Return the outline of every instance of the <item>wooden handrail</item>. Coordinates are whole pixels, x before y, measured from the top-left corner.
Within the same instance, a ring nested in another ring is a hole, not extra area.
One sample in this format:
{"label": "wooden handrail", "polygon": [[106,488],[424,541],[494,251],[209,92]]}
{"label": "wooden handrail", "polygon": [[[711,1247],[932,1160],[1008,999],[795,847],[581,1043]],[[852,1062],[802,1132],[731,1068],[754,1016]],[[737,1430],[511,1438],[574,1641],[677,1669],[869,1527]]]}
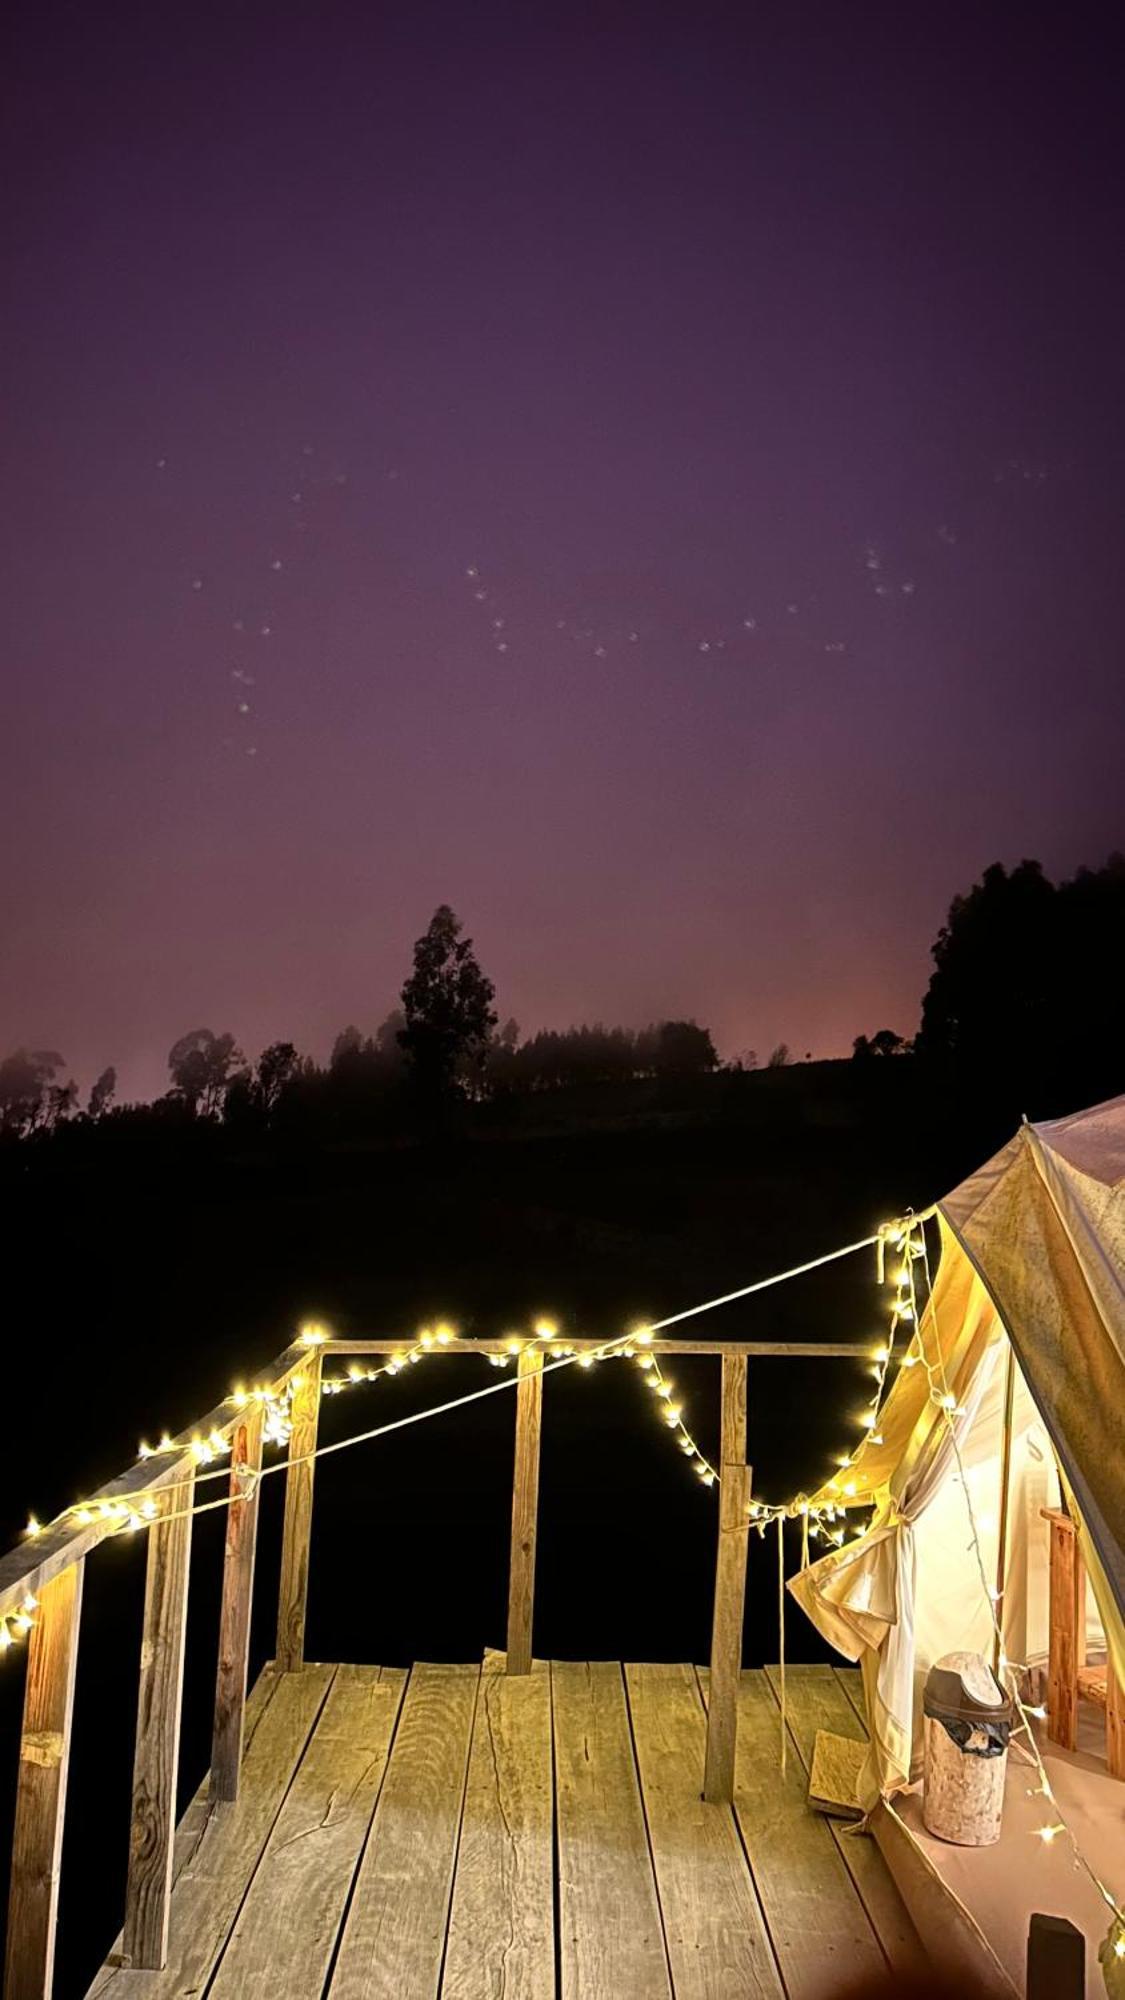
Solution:
{"label": "wooden handrail", "polygon": [[[741,1355],[748,1358],[835,1359],[872,1359],[871,1342],[789,1342],[655,1337],[645,1344],[646,1351],[656,1353],[709,1356]],[[326,1362],[334,1356],[391,1356],[412,1350],[418,1345],[418,1335],[407,1337],[356,1338],[332,1338],[320,1351]],[[435,1345],[427,1354],[434,1357],[461,1354],[511,1354],[511,1337],[454,1338]],[[612,1335],[602,1339],[589,1335],[544,1344],[542,1350],[548,1362],[553,1352],[560,1356],[564,1347],[579,1352],[597,1351],[620,1344],[626,1336]],[[534,1344],[531,1334],[522,1337],[527,1348]]]}
{"label": "wooden handrail", "polygon": [[[166,1451],[139,1460],[126,1472],[99,1488],[85,1503],[95,1515],[91,1522],[79,1523],[73,1509],[66,1510],[0,1559],[0,1618],[18,1612],[27,1593],[38,1596],[45,1585],[121,1528],[120,1520],[104,1518],[95,1511],[103,1502],[126,1501],[140,1505],[148,1496],[156,1497],[182,1477],[182,1455],[196,1436],[209,1436],[214,1430],[229,1438],[243,1412],[231,1393],[202,1420],[180,1432]],[[310,1348],[297,1342],[254,1379],[273,1392],[283,1387],[291,1375],[309,1360]]]}
{"label": "wooden handrail", "polygon": [[[121,1528],[120,1513],[101,1513],[104,1504],[125,1502],[138,1512],[149,1498],[147,1571],[122,1964],[158,1970],[167,1957],[193,1497],[198,1471],[194,1444],[217,1433],[232,1446],[229,1479],[214,1498],[233,1502],[227,1518],[212,1752],[212,1797],[231,1800],[238,1794],[257,1520],[257,1482],[244,1475],[261,1469],[262,1401],[233,1391],[205,1418],[89,1496],[85,1520],[71,1507],[0,1559],[0,1619],[20,1612],[29,1593],[40,1598],[40,1614],[31,1631],[10,1897],[15,1929],[9,1936],[5,2000],[47,2000],[51,1986],[57,1889],[84,1557]],[[749,1358],[867,1359],[866,1343],[739,1341],[655,1336],[644,1346],[650,1354],[722,1357],[723,1369],[720,1519],[705,1787],[708,1798],[729,1800],[733,1775],[747,1548],[746,1383]],[[256,1387],[274,1396],[292,1384],[276,1657],[281,1670],[300,1670],[304,1659],[313,1484],[324,1362],[359,1355],[394,1357],[418,1346],[417,1336],[296,1342],[256,1377]],[[543,1374],[564,1346],[585,1355],[619,1343],[588,1336],[550,1346],[527,1337],[519,1356],[508,1626],[508,1670],[526,1674],[531,1664]],[[431,1354],[508,1355],[512,1338],[454,1339],[434,1343]]]}

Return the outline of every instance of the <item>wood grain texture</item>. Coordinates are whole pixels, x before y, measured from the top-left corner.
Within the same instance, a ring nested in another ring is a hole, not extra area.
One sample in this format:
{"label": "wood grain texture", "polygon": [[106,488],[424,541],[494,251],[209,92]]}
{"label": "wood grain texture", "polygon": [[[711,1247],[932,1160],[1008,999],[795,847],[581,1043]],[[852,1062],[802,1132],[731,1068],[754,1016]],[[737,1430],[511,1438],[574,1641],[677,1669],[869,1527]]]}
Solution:
{"label": "wood grain texture", "polygon": [[418,1665],[411,1672],[388,1769],[357,1880],[330,1988],[331,2000],[436,2000],[440,1982],[480,1669],[466,1666]]}
{"label": "wood grain texture", "polygon": [[320,2000],[346,1903],[385,1773],[407,1677],[403,1670],[340,1666],[304,1756],[266,1845],[210,1990],[209,2000],[273,2000],[279,1991],[279,1919],[284,1918],[284,1991],[289,2000]]}
{"label": "wood grain texture", "polygon": [[277,1638],[277,1666],[282,1671],[298,1670],[304,1662],[308,1583],[315,1462],[321,1395],[321,1349],[309,1353],[290,1407],[292,1425],[286,1481]]}
{"label": "wood grain texture", "polygon": [[166,1962],[174,1842],[184,1656],[192,1524],[192,1460],[180,1460],[174,1513],[149,1528],[124,1932],[124,1950],[133,1966],[160,1970]]}
{"label": "wood grain texture", "polygon": [[44,1586],[29,1639],[12,1849],[4,1985],[5,2000],[48,2000],[52,1990],[61,1851],[68,1771],[84,1564],[79,1561]]}
{"label": "wood grain texture", "polygon": [[196,2000],[206,1988],[330,1686],[334,1669],[311,1665],[300,1676],[265,1671],[247,1706],[242,1795],[237,1805],[210,1801],[206,1782],[190,1804],[177,1834],[167,1963],[162,1973],[136,1971],[120,1963],[125,1939],[120,1937],[89,1990],[88,2000]]}
{"label": "wood grain texture", "polygon": [[731,1803],[733,1791],[745,1601],[751,1474],[746,1462],[747,1436],[747,1363],[745,1357],[729,1355],[722,1361],[720,1496],[718,1514],[718,1536],[710,1663],[710,1704],[707,1718],[703,1794],[708,1803]]}
{"label": "wood grain texture", "polygon": [[550,1669],[545,1662],[535,1662],[527,1676],[507,1677],[502,1654],[487,1654],[477,1700],[442,1983],[442,2000],[555,2000],[552,1729]]}
{"label": "wood grain texture", "polygon": [[251,1409],[233,1431],[230,1490],[232,1503],[227,1513],[211,1765],[211,1797],[231,1801],[238,1797],[246,1696],[258,1510],[258,1478],[262,1462],[262,1409],[259,1405]]}
{"label": "wood grain texture", "polygon": [[744,1673],[739,1692],[739,1727],[735,1779],[735,1811],[789,2000],[827,2000],[853,1982],[875,1981],[886,1974],[886,1959],[827,1821],[808,1807],[805,1775],[798,1759],[790,1757],[783,1776],[779,1762],[778,1709],[763,1671]]}
{"label": "wood grain texture", "polygon": [[1083,1663],[1085,1648],[1085,1567],[1072,1523],[1063,1517],[1050,1516],[1048,1713],[1047,1732],[1050,1739],[1068,1750],[1076,1750],[1078,1740],[1078,1667]]}
{"label": "wood grain texture", "polygon": [[[850,1831],[830,1821],[828,1827],[893,1972],[903,1977],[920,1976],[928,1970],[928,1960],[905,1903],[873,1839]],[[852,1699],[863,1705],[859,1674],[852,1670],[811,1666],[788,1666],[786,1676],[788,1731],[806,1773],[810,1774],[817,1730],[826,1730],[842,1736],[864,1737],[867,1732]],[[778,1697],[778,1670],[772,1667],[765,1670],[775,1701]]]}
{"label": "wood grain texture", "polygon": [[1111,1660],[1107,1665],[1106,1739],[1108,1767],[1111,1775],[1119,1779],[1125,1779],[1125,1688],[1115,1673]]}
{"label": "wood grain texture", "polygon": [[524,1350],[519,1357],[516,1419],[507,1634],[507,1672],[511,1675],[529,1674],[531,1665],[543,1380],[543,1356],[540,1350]]}
{"label": "wood grain texture", "polygon": [[554,1663],[551,1668],[553,1709],[558,1857],[561,2000],[624,2000],[634,1995],[650,2000],[672,2000],[661,1916],[638,1781],[621,1668],[617,1663]]}
{"label": "wood grain texture", "polygon": [[626,1665],[625,1672],[636,1755],[676,2000],[782,2000],[783,1987],[731,1809],[702,1801],[699,1789],[705,1734],[704,1711],[696,1676],[689,1666]]}

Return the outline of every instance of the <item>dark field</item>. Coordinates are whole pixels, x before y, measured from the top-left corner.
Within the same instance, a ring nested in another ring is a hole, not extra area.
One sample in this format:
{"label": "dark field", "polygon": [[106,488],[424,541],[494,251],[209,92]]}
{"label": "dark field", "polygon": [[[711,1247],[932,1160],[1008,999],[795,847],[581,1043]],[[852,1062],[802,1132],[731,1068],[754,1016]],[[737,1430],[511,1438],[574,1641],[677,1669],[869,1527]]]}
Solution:
{"label": "dark field", "polygon": [[[802,1066],[788,1071],[709,1079],[678,1099],[649,1086],[534,1101],[434,1142],[286,1157],[240,1154],[215,1130],[167,1159],[101,1151],[96,1162],[11,1154],[4,1163],[7,1260],[8,1448],[0,1497],[5,1544],[17,1535],[31,1507],[42,1519],[130,1463],[138,1440],[188,1423],[286,1346],[300,1320],[314,1314],[340,1333],[411,1333],[428,1318],[445,1315],[467,1336],[516,1331],[549,1310],[565,1332],[610,1336],[868,1234],[882,1219],[938,1196],[1006,1135],[969,1131],[905,1062]],[[504,1640],[514,1401],[510,1393],[326,1460],[317,1468],[308,1655],[333,1660],[473,1659]],[[536,1622],[536,1651],[560,1657],[707,1658],[717,1503],[687,1469],[628,1362],[552,1376],[545,1385]],[[87,1564],[56,1994],[78,1994],[115,1935],[122,1903],[144,1556],[138,1539],[106,1544]],[[868,1398],[867,1376],[850,1361],[752,1363],[749,1420],[755,1491],[776,1500],[820,1478]],[[682,1329],[725,1337],[877,1341],[885,1324],[872,1251]],[[223,1523],[221,1512],[196,1522],[180,1787],[185,1799],[202,1777],[208,1753]],[[438,1358],[408,1374],[325,1402],[322,1442],[499,1379],[483,1362]],[[252,1673],[272,1650],[283,1480],[268,1477],[263,1488]],[[776,1543],[752,1540],[745,1646],[748,1665],[778,1657]],[[673,1369],[688,1419],[705,1450],[717,1444],[719,1364],[700,1357]],[[9,1828],[23,1665],[14,1648],[0,1670],[0,1823]],[[789,1658],[824,1657],[796,1608],[786,1622]]]}

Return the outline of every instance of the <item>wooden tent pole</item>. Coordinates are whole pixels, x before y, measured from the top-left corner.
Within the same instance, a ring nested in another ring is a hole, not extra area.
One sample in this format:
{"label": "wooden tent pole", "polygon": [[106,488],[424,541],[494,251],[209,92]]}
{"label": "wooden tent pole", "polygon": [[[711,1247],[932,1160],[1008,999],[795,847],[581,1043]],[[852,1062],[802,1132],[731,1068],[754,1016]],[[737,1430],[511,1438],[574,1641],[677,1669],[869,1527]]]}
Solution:
{"label": "wooden tent pole", "polygon": [[[1009,1338],[1006,1354],[998,1544],[997,1555],[996,1590],[997,1622],[1002,1632],[1004,1623],[1009,1509],[1009,1493],[1014,1404],[1015,1374],[1014,1352]],[[993,1673],[998,1677],[1000,1668],[1001,1640],[999,1631],[993,1641]]]}

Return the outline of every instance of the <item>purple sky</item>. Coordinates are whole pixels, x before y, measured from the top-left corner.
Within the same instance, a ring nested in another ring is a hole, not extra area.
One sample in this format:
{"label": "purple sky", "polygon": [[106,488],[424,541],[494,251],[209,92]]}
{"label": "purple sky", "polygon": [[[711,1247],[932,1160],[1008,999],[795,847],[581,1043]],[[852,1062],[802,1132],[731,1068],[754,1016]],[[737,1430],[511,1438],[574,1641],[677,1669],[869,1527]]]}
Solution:
{"label": "purple sky", "polygon": [[434,904],[452,901],[521,1027],[695,1014],[725,1049],[844,1051],[859,1030],[912,1028],[948,900],[990,861],[1034,854],[1061,873],[1125,844],[1121,78],[1092,10],[591,6],[59,7],[46,0],[8,22],[3,153],[6,632],[0,764],[0,1042],[58,1047],[83,1079],[114,1061],[126,1095],[160,1090],[170,1042],[195,1025],[234,1030],[250,1054],[280,1035],[321,1056],[349,1020],[371,1029],[391,1005]]}

